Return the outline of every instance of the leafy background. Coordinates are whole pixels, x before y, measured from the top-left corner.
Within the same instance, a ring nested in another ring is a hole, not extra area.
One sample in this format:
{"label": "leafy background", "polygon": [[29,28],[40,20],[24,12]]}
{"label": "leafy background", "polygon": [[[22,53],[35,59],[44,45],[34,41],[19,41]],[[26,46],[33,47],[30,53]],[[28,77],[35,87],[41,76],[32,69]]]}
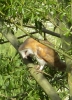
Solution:
{"label": "leafy background", "polygon": [[[61,3],[60,0],[30,0],[0,0],[0,19],[3,24],[3,26],[6,25],[12,30],[12,34],[13,34],[17,37],[21,36],[25,34],[22,30],[16,27],[15,24],[18,24],[24,27],[24,30],[30,33],[39,28],[40,35],[39,33],[35,34],[34,36],[38,37],[41,39],[43,39],[43,33],[42,33],[40,28],[43,28],[39,26],[42,25],[38,22],[42,22],[44,26],[48,29],[59,33],[59,28],[61,27],[57,27],[60,22],[62,22],[64,26],[61,30],[64,31],[64,35],[68,37],[68,36],[72,34],[70,32],[71,20],[72,22],[71,15],[71,2],[72,1],[68,0],[69,1],[61,0]],[[37,83],[33,78],[29,72],[25,64],[23,64],[22,60],[17,52],[11,45],[8,41],[7,43],[1,44],[0,45],[0,99],[3,100],[50,100],[48,96],[46,94]],[[60,96],[63,100],[67,100],[64,98],[68,97],[69,91],[67,80],[67,73],[63,72],[56,71],[53,69],[47,67],[47,68],[43,69],[53,77],[51,78],[49,78],[46,74],[45,76],[51,84],[56,90]],[[55,37],[53,37],[47,34],[47,39],[51,40],[49,41],[51,42],[56,45],[56,46],[61,48],[61,41],[59,38]],[[7,41],[3,36],[4,35],[0,34],[0,43]],[[26,27],[24,26],[27,25],[35,26],[37,28],[35,29],[33,27],[33,29]],[[19,39],[20,42],[22,42],[28,37],[24,37]],[[63,58],[63,55],[60,54],[60,57]],[[55,26],[57,28],[54,30]],[[36,62],[37,61],[33,62],[36,63]],[[66,99],[68,100],[68,98]],[[71,51],[72,53],[72,50]]]}

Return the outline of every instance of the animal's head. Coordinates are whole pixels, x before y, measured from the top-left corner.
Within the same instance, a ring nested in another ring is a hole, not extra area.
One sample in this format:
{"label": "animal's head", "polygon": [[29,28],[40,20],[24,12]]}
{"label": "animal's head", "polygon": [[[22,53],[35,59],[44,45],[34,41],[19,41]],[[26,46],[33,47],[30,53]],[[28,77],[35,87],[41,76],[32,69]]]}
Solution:
{"label": "animal's head", "polygon": [[28,59],[26,58],[30,55],[33,55],[33,51],[29,48],[25,48],[21,50],[21,48],[19,51],[22,56],[22,57]]}

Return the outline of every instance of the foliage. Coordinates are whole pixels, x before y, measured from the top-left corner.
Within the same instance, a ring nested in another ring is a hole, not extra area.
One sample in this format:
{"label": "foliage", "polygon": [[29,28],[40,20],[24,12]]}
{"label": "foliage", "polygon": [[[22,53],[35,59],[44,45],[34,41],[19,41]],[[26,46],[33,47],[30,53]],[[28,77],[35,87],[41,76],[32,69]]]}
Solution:
{"label": "foliage", "polygon": [[[72,35],[72,31],[71,33],[72,27],[71,6],[71,0],[66,0],[68,1],[62,0],[30,0],[0,0],[0,26],[2,25],[2,28],[0,27],[0,33],[2,33],[3,27],[5,25],[10,29],[12,33],[20,39],[24,37],[29,34],[30,35],[29,33],[33,32],[40,33],[36,36],[43,39],[44,35],[42,29],[45,28],[49,29],[47,25],[49,21],[50,22],[51,22],[53,26],[53,29],[58,32],[60,28],[60,30],[64,33],[61,35],[63,35],[67,38]],[[49,98],[41,88],[31,76],[28,71],[28,70],[21,60],[18,55],[15,54],[14,48],[8,48],[12,45],[6,44],[5,41],[8,42],[3,36],[0,36],[0,58],[0,99],[2,100],[6,100],[15,98],[18,100],[48,100]],[[52,78],[49,78],[49,77],[45,75],[45,76],[49,81],[52,85],[57,91],[59,93],[60,97],[64,99],[68,94],[69,92],[67,80],[67,73],[64,73],[56,71],[53,69],[47,68],[44,70],[52,76]],[[56,47],[60,46],[60,48],[62,47],[61,40],[51,36],[47,35],[47,39],[50,39],[56,46]],[[66,53],[70,56],[72,55],[72,48],[70,48],[69,51],[65,52]],[[65,43],[69,45],[72,44],[71,40],[69,44],[68,41]],[[63,25],[63,27],[60,27],[60,23],[64,24]],[[4,48],[2,43],[5,43],[5,46]],[[58,43],[59,41],[59,45],[57,45]],[[65,40],[65,38],[62,39]],[[71,39],[70,38],[69,39],[70,41]],[[23,40],[24,39],[20,40],[23,41]],[[37,35],[32,35],[35,36]],[[22,32],[23,30],[23,34]],[[28,31],[28,34],[27,33]],[[23,35],[25,36],[22,36]],[[23,37],[20,37],[21,36]]]}
{"label": "foliage", "polygon": [[1,0],[0,3],[0,12],[1,12],[8,18],[17,18],[16,22],[17,21],[20,22],[18,21],[22,19],[19,18],[22,18],[23,22],[24,23],[30,21],[30,23],[35,21],[36,20],[46,20],[48,15],[48,14],[52,13],[53,18],[55,18],[57,13],[57,17],[58,17],[60,18],[57,20],[63,20],[63,17],[66,16],[67,16],[66,19],[66,21],[70,23],[71,22],[71,18],[70,15],[71,17],[70,11],[71,7],[70,9],[70,1],[66,2],[65,2],[62,0],[62,3],[59,3],[55,0],[47,0],[49,1],[43,0],[40,1],[36,0],[37,1],[32,0],[31,2],[28,0],[20,0],[22,1],[18,0],[13,1],[15,0]]}
{"label": "foliage", "polygon": [[[12,98],[16,98],[18,100],[22,99],[23,100],[34,100],[35,97],[35,100],[38,100],[40,98],[41,100],[44,99],[42,100],[47,100],[48,98],[48,97],[43,91],[33,78],[31,76],[27,70],[29,70],[26,67],[19,58],[19,56],[17,56],[13,58],[11,57],[13,56],[9,56],[2,54],[0,56],[0,65],[1,63],[0,70],[0,99],[2,100],[6,100],[10,98],[10,99]],[[59,94],[62,96],[60,97],[64,96],[62,97],[66,96],[67,93],[68,93],[66,89],[65,91],[64,88],[67,88],[67,79],[64,77],[67,75],[64,75],[63,77],[62,72],[60,76],[59,72],[57,72],[51,69],[46,69],[46,73],[47,71],[53,78],[50,79],[48,76],[46,76],[50,82],[56,89],[60,89],[61,92],[62,91],[64,92]],[[66,91],[67,92],[66,94],[62,94]],[[59,75],[57,78],[58,73]],[[66,83],[66,87],[65,85]],[[60,91],[58,90],[56,90],[58,91]]]}
{"label": "foliage", "polygon": [[6,100],[12,97],[13,98],[18,98],[17,100],[20,98],[24,98],[24,100],[28,99],[27,98],[31,99],[32,98],[31,96],[35,94],[37,94],[33,92],[36,87],[35,85],[34,87],[34,83],[36,86],[36,82],[35,81],[31,81],[33,80],[30,74],[28,73],[25,65],[23,65],[22,61],[17,58],[19,57],[12,58],[10,55],[9,58],[6,54],[4,58],[4,54],[1,54],[0,63],[1,63],[0,70],[0,81],[1,79],[0,84],[0,98],[3,100],[4,100],[5,97],[5,100]]}

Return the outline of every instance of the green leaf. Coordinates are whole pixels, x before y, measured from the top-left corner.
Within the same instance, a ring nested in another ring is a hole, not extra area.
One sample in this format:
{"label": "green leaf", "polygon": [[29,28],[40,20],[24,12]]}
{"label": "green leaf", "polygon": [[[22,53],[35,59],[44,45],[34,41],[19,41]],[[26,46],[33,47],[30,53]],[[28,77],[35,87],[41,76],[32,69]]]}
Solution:
{"label": "green leaf", "polygon": [[1,87],[4,83],[4,81],[1,74],[0,77],[0,85]]}

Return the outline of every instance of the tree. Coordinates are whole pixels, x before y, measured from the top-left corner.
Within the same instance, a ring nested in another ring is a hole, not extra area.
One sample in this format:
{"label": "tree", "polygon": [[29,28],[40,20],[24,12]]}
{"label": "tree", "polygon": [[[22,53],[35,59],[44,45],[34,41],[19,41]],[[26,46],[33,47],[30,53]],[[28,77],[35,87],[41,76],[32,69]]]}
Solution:
{"label": "tree", "polygon": [[[6,38],[7,38],[8,41],[6,41],[2,38],[0,40],[0,44],[7,43],[9,41],[14,47],[18,50],[19,43],[15,36],[19,31],[19,29],[21,33],[19,34],[17,38],[20,39],[27,36],[34,38],[39,40],[38,36],[36,34],[38,33],[41,38],[45,40],[46,39],[54,38],[56,40],[55,36],[56,37],[58,37],[58,40],[56,41],[62,41],[58,43],[62,46],[60,48],[56,45],[58,45],[57,42],[54,44],[56,47],[56,48],[49,45],[47,45],[51,47],[51,48],[56,50],[60,55],[64,55],[63,60],[65,56],[65,60],[67,65],[67,69],[66,73],[68,73],[68,79],[69,88],[70,96],[70,100],[72,99],[72,89],[71,85],[72,81],[72,77],[71,75],[72,71],[71,67],[72,61],[71,62],[72,58],[71,56],[72,54],[72,44],[71,40],[72,36],[71,30],[72,32],[72,19],[71,15],[72,1],[68,0],[69,1],[61,0],[47,0],[49,1],[43,0],[40,1],[38,0],[35,1],[33,0],[30,2],[30,0],[11,0],[1,0],[0,3],[0,31],[2,35]],[[52,100],[60,100],[60,99],[55,91],[49,83],[47,81],[48,88],[50,85],[50,91],[53,91],[53,94],[49,94],[49,91],[43,90],[47,93],[48,91],[48,94]],[[42,87],[41,82],[38,82],[40,81],[35,78],[37,77],[43,77],[41,73],[37,75],[34,76],[33,72],[32,74],[32,70],[34,71],[34,69],[32,69],[31,68],[30,72],[32,75],[41,86],[44,90],[45,87]],[[52,23],[53,27],[53,31],[46,29],[49,27],[46,27],[46,23],[49,23],[47,22]],[[66,80],[67,78],[66,74],[64,74],[64,80]],[[50,35],[47,34],[50,34],[51,36],[50,38],[46,38]],[[23,35],[19,35],[22,34],[22,30],[23,31]],[[51,71],[51,72],[52,73],[54,70]],[[63,79],[62,76],[60,78]],[[45,80],[42,82],[46,82]],[[61,75],[63,74],[61,73],[60,73]],[[56,81],[58,77],[57,76]],[[54,85],[53,82],[52,85]],[[59,30],[59,35],[58,33]],[[55,77],[54,80],[55,82]],[[57,84],[59,85],[58,82]],[[43,79],[45,79],[44,77]],[[65,82],[64,84],[66,84]],[[55,84],[56,86],[56,83]],[[58,86],[57,87],[58,89]],[[17,96],[18,98],[18,95]]]}

